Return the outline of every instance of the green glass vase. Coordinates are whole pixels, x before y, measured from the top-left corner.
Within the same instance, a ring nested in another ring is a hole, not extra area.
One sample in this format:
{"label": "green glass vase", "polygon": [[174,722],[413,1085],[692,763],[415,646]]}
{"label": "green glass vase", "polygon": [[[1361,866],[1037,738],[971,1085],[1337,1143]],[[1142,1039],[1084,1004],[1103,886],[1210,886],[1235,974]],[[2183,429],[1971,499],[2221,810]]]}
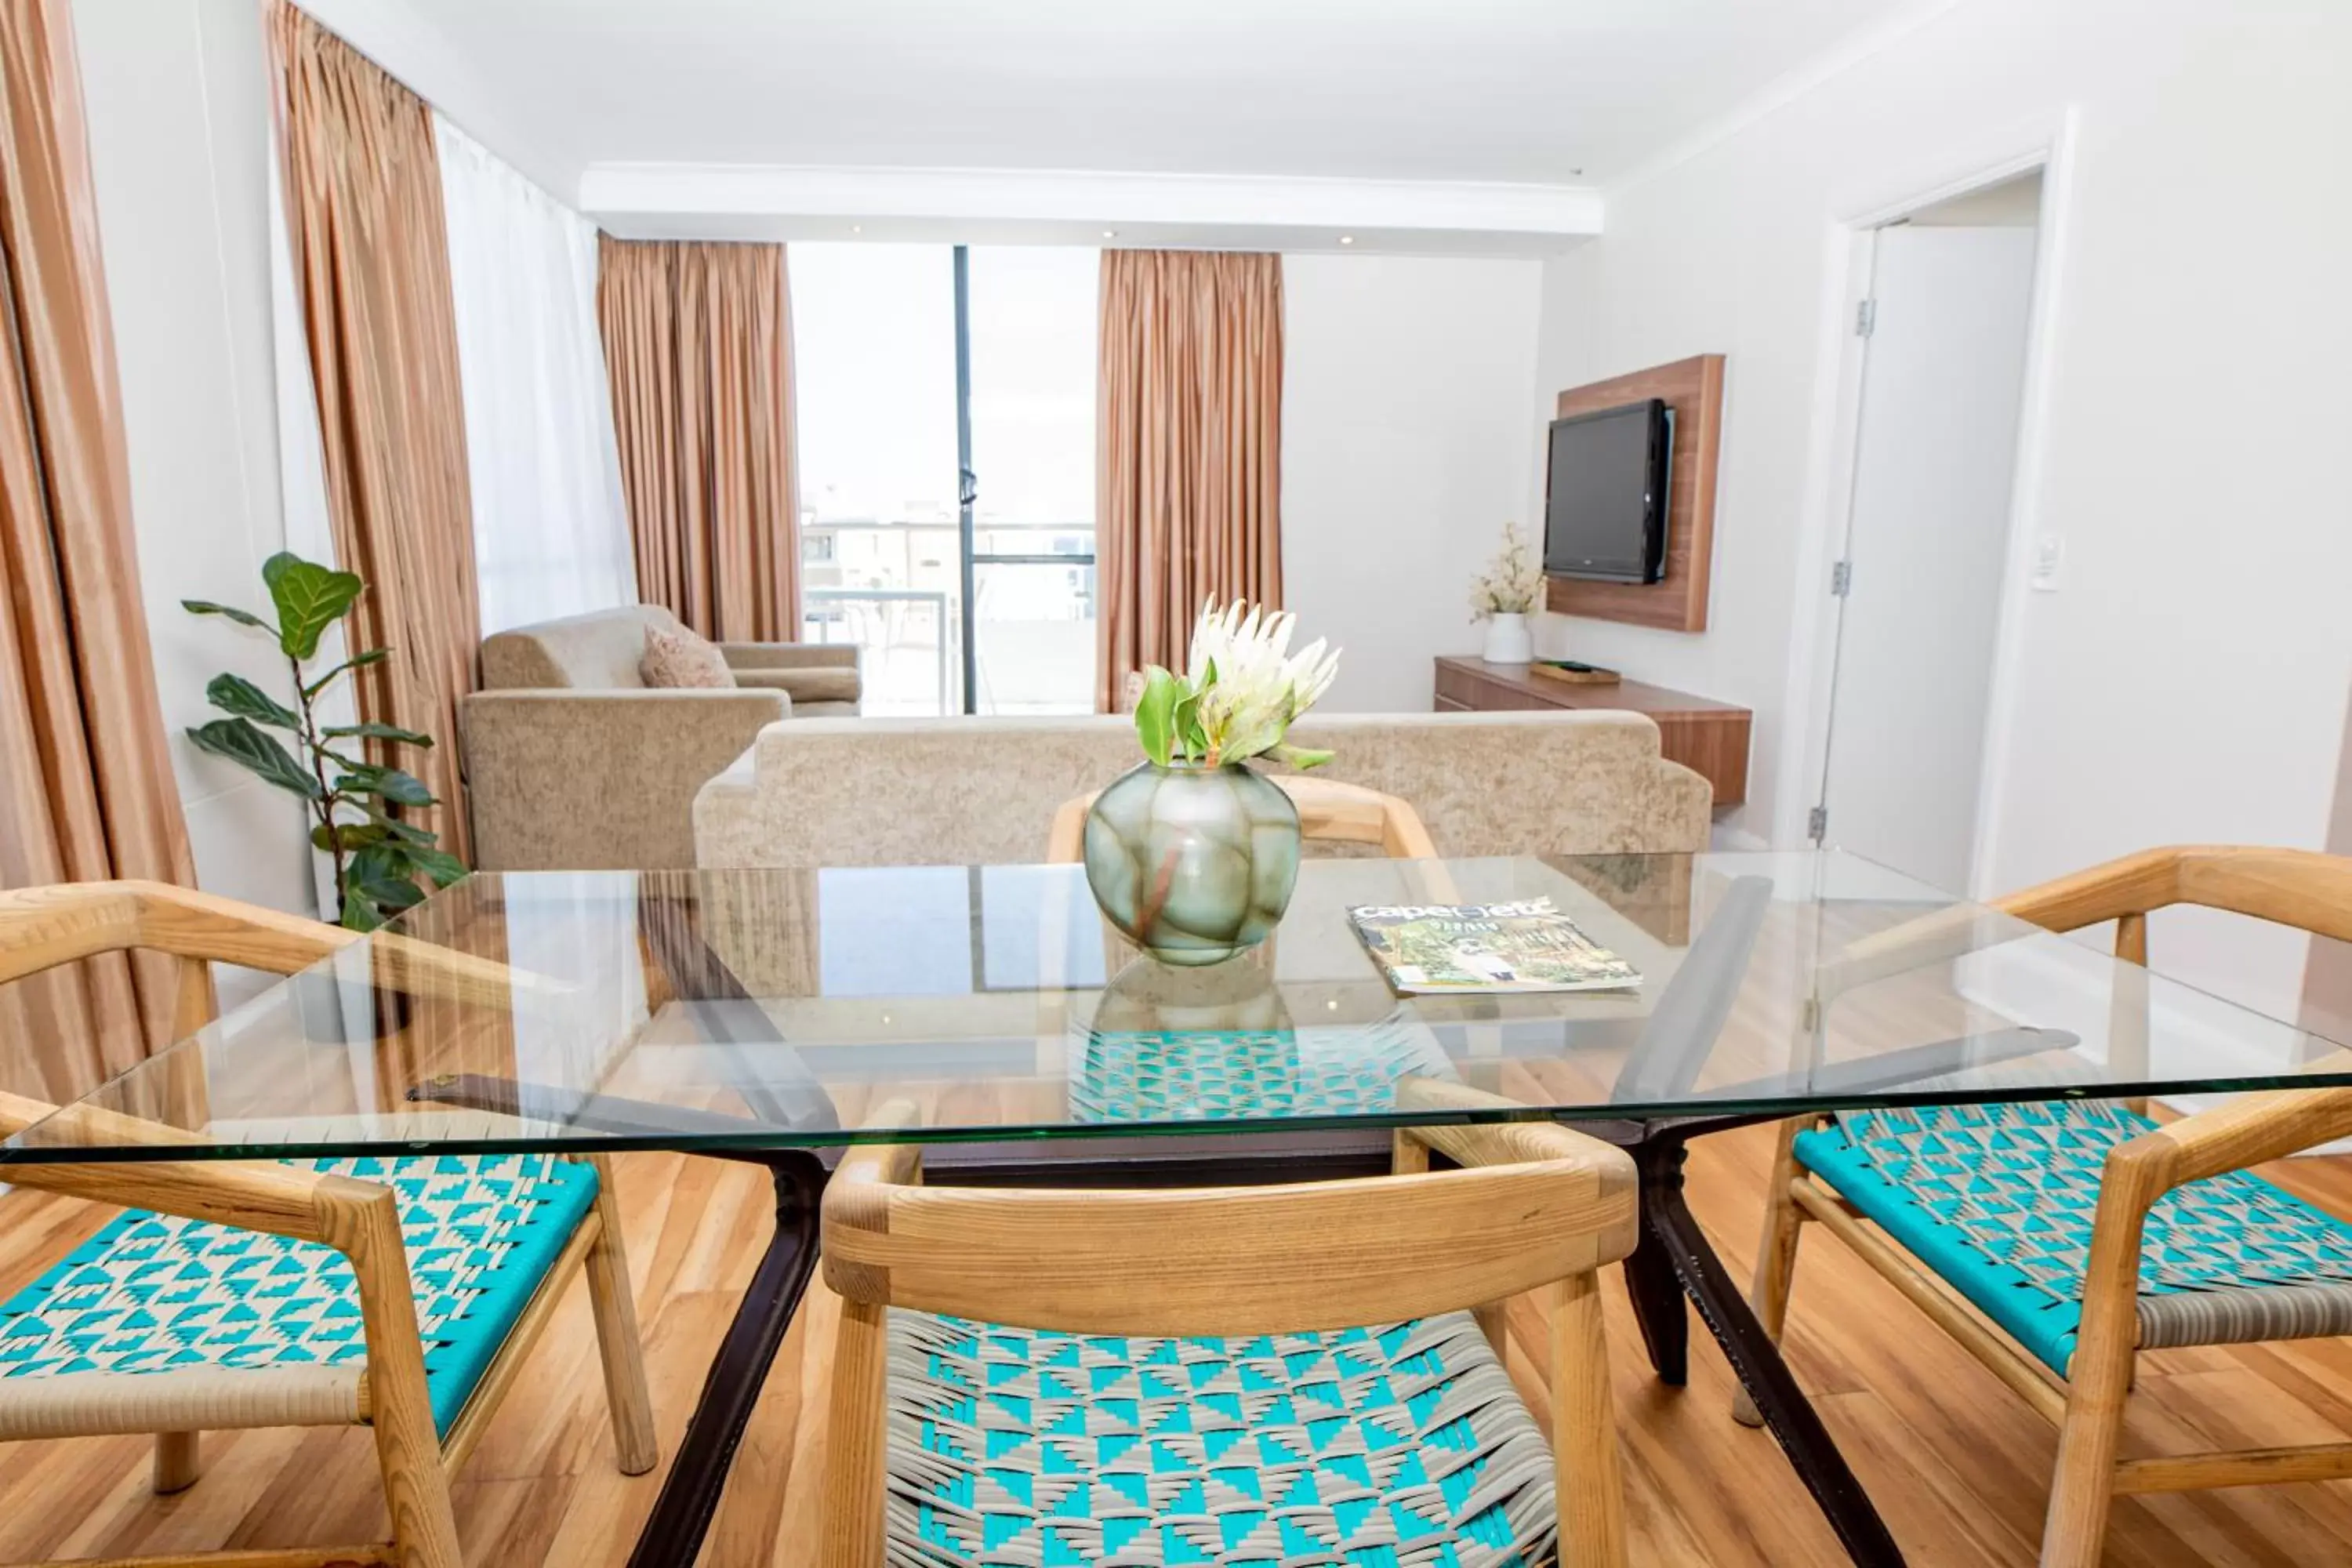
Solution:
{"label": "green glass vase", "polygon": [[1113,783],[1097,797],[1084,823],[1084,861],[1089,885],[1106,916],[1138,944],[1166,963],[1199,966],[1221,962],[1264,941],[1279,922],[1296,886],[1300,849],[1299,818],[1288,795],[1273,782],[1239,764],[1212,766],[1180,762],[1165,767],[1146,761]]}

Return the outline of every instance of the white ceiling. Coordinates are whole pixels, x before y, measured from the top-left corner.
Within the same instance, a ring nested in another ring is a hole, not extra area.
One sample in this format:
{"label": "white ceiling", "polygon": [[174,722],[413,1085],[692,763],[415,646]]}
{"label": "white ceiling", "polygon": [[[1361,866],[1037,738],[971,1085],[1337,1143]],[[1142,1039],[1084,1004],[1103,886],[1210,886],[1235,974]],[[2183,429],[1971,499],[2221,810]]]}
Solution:
{"label": "white ceiling", "polygon": [[1916,0],[404,0],[479,81],[497,84],[499,118],[571,172],[614,162],[1070,170],[1589,184],[1603,184],[1860,34],[1896,21]]}

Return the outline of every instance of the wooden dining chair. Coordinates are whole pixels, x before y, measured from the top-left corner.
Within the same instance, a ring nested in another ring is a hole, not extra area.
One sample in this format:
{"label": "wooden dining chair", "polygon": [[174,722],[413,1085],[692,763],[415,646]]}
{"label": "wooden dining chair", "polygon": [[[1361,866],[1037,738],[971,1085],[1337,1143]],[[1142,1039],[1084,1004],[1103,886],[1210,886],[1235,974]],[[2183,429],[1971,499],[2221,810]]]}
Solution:
{"label": "wooden dining chair", "polygon": [[[1835,1236],[2062,1431],[2056,1471],[2040,1551],[2042,1568],[2088,1568],[2098,1562],[2114,1496],[2352,1477],[2352,1442],[2121,1459],[2118,1443],[2137,1351],[2352,1335],[2352,1226],[2248,1173],[2246,1168],[2352,1133],[2352,1088],[2256,1093],[2161,1126],[2125,1103],[2079,1101],[1857,1111],[1781,1128],[1752,1300],[1767,1331],[1778,1336],[1785,1320],[1801,1227],[1810,1222]],[[2060,932],[2115,921],[2116,957],[2145,966],[2149,913],[2174,905],[2203,905],[2352,942],[2352,860],[2284,848],[2175,847],[2138,854],[1998,900],[2001,911]],[[1845,985],[1970,950],[1969,921],[1953,915],[1873,938],[1831,968]],[[2144,1050],[2144,999],[2123,994],[2111,1050]]]}
{"label": "wooden dining chair", "polygon": [[[1436,860],[1439,855],[1420,818],[1409,804],[1394,796],[1358,785],[1307,775],[1278,774],[1267,776],[1289,795],[1299,815],[1302,836],[1307,838],[1375,845],[1390,858]],[[1076,864],[1083,858],[1085,817],[1099,792],[1091,792],[1064,803],[1056,812],[1049,832],[1047,861],[1055,864]]]}
{"label": "wooden dining chair", "polygon": [[[276,1568],[359,1562],[460,1568],[448,1476],[472,1449],[575,1273],[586,1272],[620,1468],[638,1475],[656,1462],[654,1430],[610,1167],[599,1158],[453,1154],[372,1159],[0,1164],[0,1181],[126,1206],[69,1256],[0,1306],[0,1440],[154,1434],[154,1489],[175,1491],[197,1479],[197,1434],[205,1428],[355,1425],[372,1428],[389,1514],[390,1542],[221,1557]],[[101,953],[146,949],[182,961],[179,1027],[193,1032],[210,1012],[210,960],[292,975],[362,939],[351,931],[167,885],[116,882],[0,891],[0,984]],[[490,963],[379,932],[370,940],[375,984],[467,1001],[504,1001],[504,971]],[[160,1121],[0,1094],[0,1136],[46,1121],[58,1142],[195,1143],[201,1139]],[[203,1563],[208,1555],[181,1553],[114,1564]]]}
{"label": "wooden dining chair", "polygon": [[[824,1568],[1110,1561],[1622,1564],[1625,1535],[1597,1271],[1635,1245],[1635,1171],[1623,1152],[1548,1122],[1418,1128],[1396,1134],[1396,1175],[1356,1181],[1167,1191],[1066,1191],[925,1187],[914,1144],[864,1144],[850,1151],[829,1184],[822,1215],[824,1278],[844,1300],[835,1343],[819,1561]],[[1465,1306],[1556,1285],[1550,1315],[1551,1450]],[[880,1110],[869,1126],[905,1125],[905,1102]],[[1430,1173],[1433,1149],[1466,1168]],[[1429,1084],[1439,1104],[1476,1091]]]}

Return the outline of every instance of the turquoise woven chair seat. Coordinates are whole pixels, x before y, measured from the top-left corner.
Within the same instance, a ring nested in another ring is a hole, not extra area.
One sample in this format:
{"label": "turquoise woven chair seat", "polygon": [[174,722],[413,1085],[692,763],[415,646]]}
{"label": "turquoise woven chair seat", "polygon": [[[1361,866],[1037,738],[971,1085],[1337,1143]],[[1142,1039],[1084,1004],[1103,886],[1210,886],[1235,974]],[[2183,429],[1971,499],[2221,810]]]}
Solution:
{"label": "turquoise woven chair seat", "polygon": [[[122,1214],[0,1308],[0,1398],[8,1381],[98,1373],[169,1373],[174,1371],[359,1365],[365,1354],[355,1282],[346,1258],[324,1246],[136,1210]],[[396,1193],[425,1352],[426,1379],[436,1424],[444,1436],[597,1195],[594,1167],[540,1153],[509,1156],[324,1160],[307,1168],[386,1184]]]}
{"label": "turquoise woven chair seat", "polygon": [[1246,1029],[1086,1031],[1075,1058],[1070,1099],[1074,1120],[1093,1122],[1202,1121],[1340,1115],[1394,1110],[1397,1082],[1409,1076],[1451,1079],[1457,1077],[1443,1047],[1421,1026],[1394,1015],[1370,1026]]}
{"label": "turquoise woven chair seat", "polygon": [[[1794,1141],[1797,1157],[2038,1357],[2063,1375],[2073,1356],[2103,1163],[2109,1150],[2157,1125],[2115,1104],[2063,1102],[1845,1112],[1835,1126],[1803,1132]],[[2138,1293],[2139,1342],[2144,1349],[2352,1334],[2352,1226],[2252,1174],[2231,1173],[2179,1187],[2155,1204],[2145,1228]]]}
{"label": "turquoise woven chair seat", "polygon": [[1382,1328],[1231,1339],[1120,1339],[1010,1329],[896,1310],[890,1314],[888,1562],[935,1568],[1141,1568],[1215,1563],[1229,1568],[1535,1568],[1556,1559],[1557,1519],[1552,1454],[1471,1317],[1459,1312]]}

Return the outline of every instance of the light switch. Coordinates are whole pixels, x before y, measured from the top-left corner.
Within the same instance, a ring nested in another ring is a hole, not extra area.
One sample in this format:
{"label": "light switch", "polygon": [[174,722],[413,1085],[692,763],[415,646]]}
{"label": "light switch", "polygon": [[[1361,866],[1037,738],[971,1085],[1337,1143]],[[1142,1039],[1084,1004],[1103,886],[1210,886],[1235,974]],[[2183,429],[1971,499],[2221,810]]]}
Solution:
{"label": "light switch", "polygon": [[2029,583],[2033,591],[2054,592],[2060,588],[2064,560],[2064,542],[2062,536],[2042,533],[2035,541]]}

